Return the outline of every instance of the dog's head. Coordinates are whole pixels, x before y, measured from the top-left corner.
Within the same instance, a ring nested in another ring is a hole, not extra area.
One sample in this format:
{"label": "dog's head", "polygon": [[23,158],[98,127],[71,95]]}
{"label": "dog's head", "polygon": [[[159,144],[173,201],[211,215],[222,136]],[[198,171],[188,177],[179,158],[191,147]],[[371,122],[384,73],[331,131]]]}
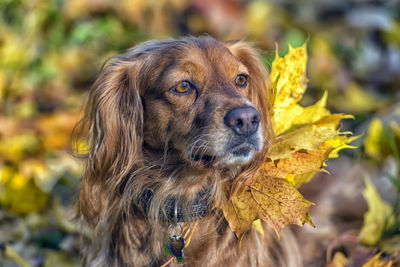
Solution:
{"label": "dog's head", "polygon": [[105,67],[96,81],[90,93],[86,113],[86,124],[90,143],[88,176],[91,181],[84,183],[83,187],[103,186],[107,181],[95,181],[101,177],[114,177],[112,183],[117,184],[116,179],[121,179],[134,169],[134,164],[145,164],[146,154],[159,152],[162,156],[173,154],[179,164],[192,168],[205,170],[247,165],[268,149],[272,135],[272,131],[270,119],[269,94],[267,83],[268,78],[266,70],[253,49],[246,42],[221,43],[209,37],[188,37],[179,40],[159,41],[149,41],[135,47],[124,54],[112,58]]}
{"label": "dog's head", "polygon": [[[143,83],[139,87],[144,113],[144,120],[143,139],[146,144],[155,149],[172,149],[178,151],[184,161],[199,167],[217,167],[246,164],[253,158],[255,154],[263,149],[269,133],[268,111],[267,102],[268,94],[266,86],[267,77],[263,65],[259,62],[252,49],[243,43],[224,44],[209,38],[187,38],[179,41],[151,43],[145,44],[140,48],[148,50],[146,70],[142,72]],[[146,60],[144,55],[142,60]]]}

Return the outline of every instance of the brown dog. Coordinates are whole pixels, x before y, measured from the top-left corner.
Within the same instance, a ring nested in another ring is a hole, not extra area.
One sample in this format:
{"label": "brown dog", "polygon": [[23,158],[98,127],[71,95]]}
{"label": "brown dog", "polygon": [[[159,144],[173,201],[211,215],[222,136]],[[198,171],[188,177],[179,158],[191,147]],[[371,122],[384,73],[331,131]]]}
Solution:
{"label": "brown dog", "polygon": [[284,231],[280,242],[266,226],[264,238],[254,229],[246,234],[241,244],[230,229],[221,211],[213,207],[228,200],[233,185],[250,178],[263,160],[273,139],[270,117],[268,78],[267,72],[252,48],[244,42],[221,43],[209,37],[189,37],[178,40],[160,41],[149,41],[135,47],[126,53],[112,58],[106,65],[90,92],[83,125],[89,145],[88,156],[79,201],[79,215],[94,231],[93,238],[87,242],[84,254],[86,266],[162,266],[172,257],[164,255],[165,239],[170,235],[180,235],[180,227],[169,227],[178,224],[191,231],[191,241],[183,251],[185,255],[182,262],[174,260],[170,265],[185,266],[301,266],[296,244],[289,232]]}

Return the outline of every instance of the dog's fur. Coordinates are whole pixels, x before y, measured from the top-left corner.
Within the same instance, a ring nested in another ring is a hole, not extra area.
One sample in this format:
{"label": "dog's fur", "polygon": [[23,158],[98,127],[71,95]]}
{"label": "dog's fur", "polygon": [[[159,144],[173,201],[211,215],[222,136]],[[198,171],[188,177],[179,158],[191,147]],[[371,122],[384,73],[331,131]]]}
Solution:
{"label": "dog's fur", "polygon": [[[220,205],[229,199],[227,192],[233,192],[244,182],[252,176],[263,161],[273,139],[273,133],[270,118],[268,78],[266,70],[249,44],[242,42],[221,43],[209,37],[187,37],[179,40],[151,41],[138,45],[124,54],[113,57],[105,65],[90,92],[81,127],[89,144],[89,148],[79,201],[79,215],[93,231],[93,238],[86,243],[84,254],[86,266],[160,266],[170,258],[163,254],[163,244],[170,222],[160,217],[159,211],[167,197],[173,197],[179,200],[183,207],[189,206],[198,192],[207,189],[211,190],[208,202]],[[214,207],[201,219],[185,252],[184,262],[173,261],[172,266],[301,266],[296,242],[288,231],[283,231],[280,242],[270,229],[265,226],[265,238],[253,230],[245,234],[241,244],[230,229],[221,211]],[[231,109],[245,106],[255,107],[262,116],[258,129],[247,141],[240,138],[224,123],[224,118]],[[148,211],[144,212],[137,204],[143,193],[148,188],[155,194]],[[178,93],[175,89],[178,84],[185,80],[192,84],[191,90],[185,93]],[[248,76],[248,86],[240,87],[234,83],[238,74]],[[190,226],[193,222],[183,223]]]}

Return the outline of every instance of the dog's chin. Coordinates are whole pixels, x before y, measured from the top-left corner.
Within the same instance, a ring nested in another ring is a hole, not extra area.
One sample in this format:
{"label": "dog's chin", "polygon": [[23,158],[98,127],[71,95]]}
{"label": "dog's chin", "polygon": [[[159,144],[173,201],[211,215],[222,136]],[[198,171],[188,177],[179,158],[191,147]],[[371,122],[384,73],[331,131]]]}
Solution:
{"label": "dog's chin", "polygon": [[217,155],[210,155],[206,154],[200,155],[191,155],[189,160],[191,164],[196,167],[204,169],[205,168],[220,168],[237,166],[241,166],[249,163],[253,159],[255,155],[258,151],[254,146],[246,144],[241,145],[236,147],[228,151],[229,152],[220,153]]}
{"label": "dog's chin", "polygon": [[254,146],[249,145],[245,144],[247,145],[241,145],[232,149],[222,157],[215,163],[215,167],[223,167],[240,166],[245,165],[251,162],[258,151]]}

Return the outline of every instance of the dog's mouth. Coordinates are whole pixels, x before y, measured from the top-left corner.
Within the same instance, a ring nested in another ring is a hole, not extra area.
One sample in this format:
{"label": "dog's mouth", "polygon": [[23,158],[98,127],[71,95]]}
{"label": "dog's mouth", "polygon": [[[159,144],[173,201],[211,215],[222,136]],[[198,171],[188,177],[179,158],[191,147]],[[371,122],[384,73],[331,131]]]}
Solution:
{"label": "dog's mouth", "polygon": [[190,159],[195,166],[206,168],[210,168],[214,166],[231,165],[231,163],[239,164],[249,161],[257,150],[255,146],[247,143],[242,144],[232,148],[221,155],[217,156],[213,156],[205,154],[191,154]]}
{"label": "dog's mouth", "polygon": [[207,167],[208,168],[212,166],[215,161],[215,157],[207,155],[203,155],[193,154],[190,157],[190,158],[195,164],[203,167]]}
{"label": "dog's mouth", "polygon": [[231,150],[230,153],[237,157],[248,157],[252,150],[254,150],[256,149],[252,146],[247,144],[243,144],[241,145],[236,147]]}

